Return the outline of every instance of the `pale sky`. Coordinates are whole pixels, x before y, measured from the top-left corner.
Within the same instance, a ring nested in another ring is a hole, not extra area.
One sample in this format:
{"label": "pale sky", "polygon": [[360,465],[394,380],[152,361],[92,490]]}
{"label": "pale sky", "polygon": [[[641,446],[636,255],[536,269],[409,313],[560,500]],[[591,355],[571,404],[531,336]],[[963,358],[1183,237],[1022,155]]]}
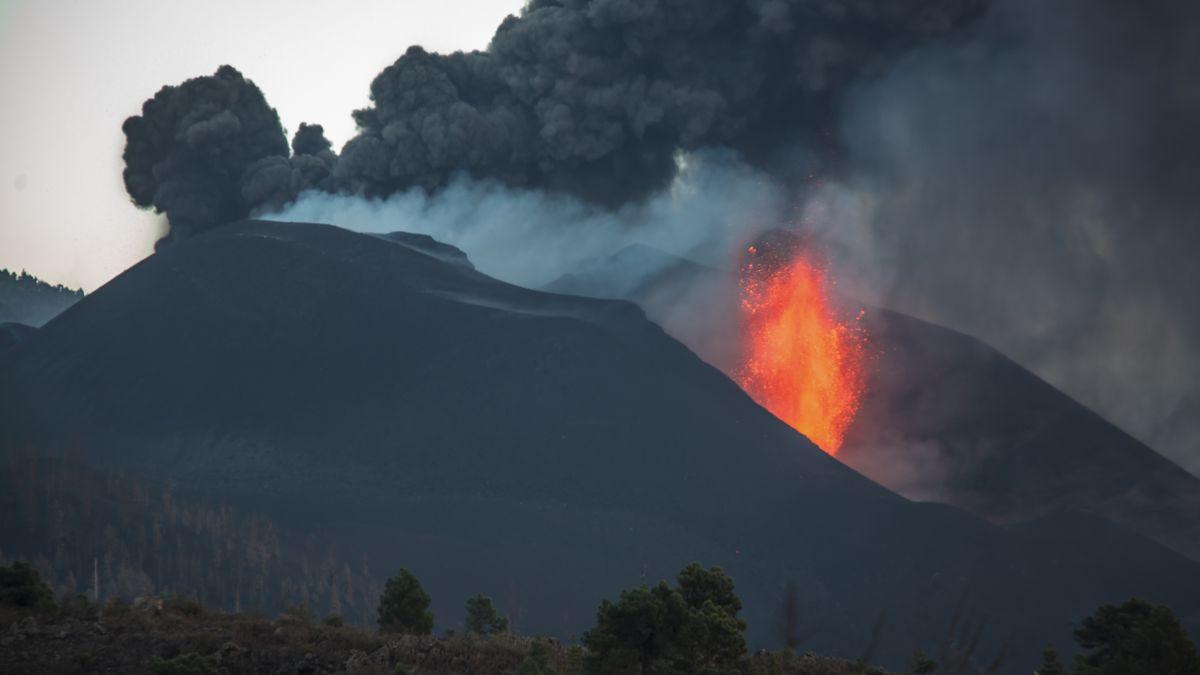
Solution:
{"label": "pale sky", "polygon": [[150,252],[161,229],[159,218],[132,206],[121,183],[122,123],[162,86],[213,72],[224,62],[235,66],[262,89],[290,135],[302,121],[320,123],[337,149],[355,133],[350,112],[367,104],[370,80],[414,43],[439,52],[484,48],[503,17],[520,10],[520,0],[0,0],[0,261],[0,268],[24,269],[48,281],[93,290]]}

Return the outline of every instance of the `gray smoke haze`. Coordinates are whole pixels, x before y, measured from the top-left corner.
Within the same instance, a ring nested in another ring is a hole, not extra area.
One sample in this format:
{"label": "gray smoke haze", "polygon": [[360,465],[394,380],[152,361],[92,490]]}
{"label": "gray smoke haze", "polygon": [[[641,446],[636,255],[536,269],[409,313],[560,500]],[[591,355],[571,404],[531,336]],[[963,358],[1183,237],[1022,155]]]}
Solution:
{"label": "gray smoke haze", "polygon": [[[478,270],[503,280],[538,289],[628,246],[641,245],[718,268],[726,268],[738,246],[756,232],[777,223],[788,202],[784,189],[764,174],[746,165],[729,151],[702,151],[684,160],[670,186],[647,201],[612,210],[576,198],[544,190],[514,189],[494,180],[476,180],[462,173],[443,189],[430,194],[419,187],[381,199],[366,199],[352,195],[308,191],[286,208],[267,217],[274,220],[329,223],[371,233],[403,231],[427,234],[465,250]],[[626,284],[653,269],[656,259],[624,268],[620,282]]]}
{"label": "gray smoke haze", "polygon": [[1008,0],[949,42],[910,53],[882,80],[857,88],[848,100],[841,129],[851,177],[825,188],[807,204],[804,225],[825,233],[839,251],[843,278],[854,281],[866,299],[979,336],[1195,473],[1200,473],[1200,264],[1200,3],[1157,0],[1133,3],[1110,0]]}

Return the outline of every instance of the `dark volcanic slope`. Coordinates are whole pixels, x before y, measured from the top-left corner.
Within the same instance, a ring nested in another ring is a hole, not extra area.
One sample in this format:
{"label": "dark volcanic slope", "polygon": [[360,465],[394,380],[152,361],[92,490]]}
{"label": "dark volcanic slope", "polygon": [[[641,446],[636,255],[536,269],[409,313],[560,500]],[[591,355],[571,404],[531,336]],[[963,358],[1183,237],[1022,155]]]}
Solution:
{"label": "dark volcanic slope", "polygon": [[37,329],[31,326],[18,323],[0,323],[0,352],[10,348],[23,341],[34,334]]}
{"label": "dark volcanic slope", "polygon": [[935,500],[960,506],[997,522],[1021,520],[1064,509],[1097,514],[1200,560],[1200,479],[1196,478],[990,347],[966,335],[893,312],[872,311],[868,319],[873,343],[882,350],[872,377],[869,393],[838,457],[874,479],[913,498]]}
{"label": "dark volcanic slope", "polygon": [[[410,566],[430,591],[442,626],[456,621],[466,596],[482,591],[496,598],[522,631],[575,635],[591,624],[598,601],[622,587],[669,576],[693,558],[726,566],[738,581],[755,643],[775,642],[785,586],[796,582],[811,647],[856,657],[866,647],[878,615],[885,616],[878,655],[898,666],[916,645],[934,650],[957,606],[973,610],[986,627],[983,649],[993,654],[1006,641],[1015,649],[1014,669],[1028,670],[1046,639],[1067,644],[1070,624],[1100,603],[1138,595],[1171,604],[1186,617],[1200,611],[1200,565],[1146,541],[1121,539],[1102,521],[1095,536],[1058,545],[1055,521],[1028,533],[1001,529],[945,506],[911,504],[848,470],[754,404],[731,382],[667,336],[632,304],[553,295],[514,287],[396,242],[319,225],[247,222],[214,230],[157,253],[80,302],[31,338],[0,355],[0,434],[7,445],[78,452],[97,465],[163,477],[255,507],[286,523],[335,526],[348,547],[369,548],[373,570]],[[1082,557],[1080,565],[1058,566],[1067,555]]]}

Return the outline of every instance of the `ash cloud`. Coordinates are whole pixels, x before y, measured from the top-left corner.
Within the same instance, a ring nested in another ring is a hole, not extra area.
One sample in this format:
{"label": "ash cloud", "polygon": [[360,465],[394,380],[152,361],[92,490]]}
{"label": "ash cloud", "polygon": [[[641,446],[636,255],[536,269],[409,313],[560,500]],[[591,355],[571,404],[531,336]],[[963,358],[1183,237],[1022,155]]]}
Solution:
{"label": "ash cloud", "polygon": [[503,21],[487,50],[438,55],[413,46],[371,82],[371,107],[353,112],[360,132],[335,156],[314,127],[303,127],[290,154],[277,116],[256,86],[231,67],[163,89],[126,123],[126,186],[135,203],[167,214],[175,238],[253,213],[275,211],[308,188],[380,198],[418,188],[433,192],[450,185],[459,175],[561,193],[613,209],[644,200],[667,188],[677,173],[677,155],[707,147],[725,147],[778,176],[802,176],[837,155],[829,137],[839,96],[852,82],[881,73],[897,54],[952,30],[977,14],[986,0],[653,0],[531,0],[522,12]]}
{"label": "ash cloud", "polygon": [[723,0],[532,0],[519,17],[510,17],[499,27],[487,51],[436,55],[415,46],[380,74],[371,85],[372,107],[354,113],[361,133],[344,147],[335,174],[341,187],[367,196],[385,196],[419,186],[431,191],[447,185],[461,172],[513,186],[545,188],[611,207],[645,199],[669,186],[676,172],[675,155],[711,145],[734,149],[755,166],[772,169],[775,175],[804,175],[824,153],[839,94],[851,83],[881,72],[898,53],[955,28],[978,12],[984,0],[899,1]]}
{"label": "ash cloud", "polygon": [[166,86],[143,104],[141,114],[127,119],[122,126],[127,141],[124,151],[124,185],[135,204],[166,215],[172,227],[171,237],[179,237],[243,217],[250,211],[241,189],[241,177],[248,167],[268,157],[288,154],[287,142],[276,111],[268,105],[260,90],[233,67],[223,66],[213,75],[190,79],[177,86]]}

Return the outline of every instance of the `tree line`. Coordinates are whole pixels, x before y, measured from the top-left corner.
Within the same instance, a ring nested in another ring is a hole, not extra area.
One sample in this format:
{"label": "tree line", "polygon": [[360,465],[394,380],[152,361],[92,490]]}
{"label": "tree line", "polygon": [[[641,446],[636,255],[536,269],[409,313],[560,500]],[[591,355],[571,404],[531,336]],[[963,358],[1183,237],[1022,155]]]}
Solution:
{"label": "tree line", "polygon": [[193,597],[207,606],[237,611],[254,609],[273,615],[292,605],[303,605],[365,625],[371,622],[381,585],[363,557],[348,556],[323,537],[280,530],[265,516],[243,513],[227,506],[209,504],[182,493],[175,487],[112,472],[99,471],[67,458],[7,450],[0,457],[0,563],[27,559],[58,595],[87,594],[95,600],[171,594]]}
{"label": "tree line", "polygon": [[[748,655],[744,634],[747,625],[739,616],[742,606],[733,581],[720,567],[707,568],[692,562],[677,575],[674,586],[664,581],[621,591],[616,598],[603,600],[597,609],[595,626],[582,635],[582,673],[731,673],[794,672],[769,654]],[[1119,605],[1104,604],[1082,621],[1073,634],[1079,650],[1067,665],[1053,647],[1047,647],[1036,675],[1195,675],[1200,672],[1200,654],[1171,610],[1133,598]],[[375,619],[381,635],[431,635],[434,624],[430,598],[411,571],[402,569],[387,581],[378,599]],[[43,608],[54,606],[53,594],[32,564],[20,560],[0,569],[0,607]],[[508,632],[508,623],[489,598],[481,594],[469,598],[465,605],[466,633],[492,637]],[[917,649],[907,672],[914,674],[940,673],[947,675],[994,671],[998,666],[983,667],[954,662],[938,663]],[[536,642],[516,672],[525,675],[555,672],[549,665],[548,652]],[[311,610],[302,604],[283,611],[280,621],[312,623]],[[862,661],[850,665],[850,672],[881,672]],[[332,615],[325,620],[326,625],[341,626],[340,616]],[[200,615],[200,604],[194,603],[193,615]]]}

